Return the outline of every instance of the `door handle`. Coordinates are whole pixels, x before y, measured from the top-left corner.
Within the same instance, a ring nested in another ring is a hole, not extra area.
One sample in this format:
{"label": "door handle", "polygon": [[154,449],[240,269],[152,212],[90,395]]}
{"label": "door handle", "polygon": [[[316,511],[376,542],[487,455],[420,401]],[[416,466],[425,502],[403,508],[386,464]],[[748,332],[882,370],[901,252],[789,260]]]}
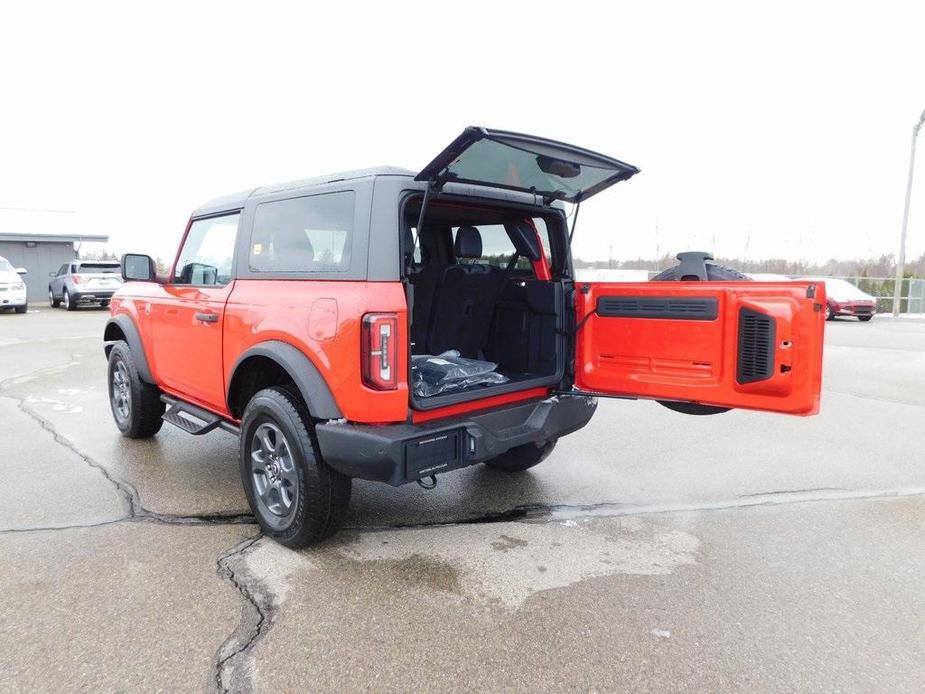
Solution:
{"label": "door handle", "polygon": [[200,313],[195,313],[195,319],[202,322],[207,323],[214,323],[218,321],[218,315],[213,313]]}

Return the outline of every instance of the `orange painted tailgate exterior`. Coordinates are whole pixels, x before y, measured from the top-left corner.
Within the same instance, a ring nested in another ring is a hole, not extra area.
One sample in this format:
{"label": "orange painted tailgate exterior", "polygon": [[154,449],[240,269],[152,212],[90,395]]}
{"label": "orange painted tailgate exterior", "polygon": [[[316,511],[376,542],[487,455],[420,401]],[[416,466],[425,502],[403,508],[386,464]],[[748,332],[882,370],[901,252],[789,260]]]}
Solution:
{"label": "orange painted tailgate exterior", "polygon": [[[587,391],[674,401],[690,401],[705,404],[812,416],[819,412],[826,299],[823,284],[791,283],[652,282],[615,284],[589,283],[578,290],[577,316],[584,323],[577,334],[576,386]],[[625,299],[705,300],[716,303],[716,317],[711,320],[641,318],[628,315],[600,316],[602,302]],[[774,335],[769,352],[759,355],[768,377],[753,381],[742,377],[739,366],[740,343],[749,336],[743,321],[763,321],[752,330],[770,330]]]}

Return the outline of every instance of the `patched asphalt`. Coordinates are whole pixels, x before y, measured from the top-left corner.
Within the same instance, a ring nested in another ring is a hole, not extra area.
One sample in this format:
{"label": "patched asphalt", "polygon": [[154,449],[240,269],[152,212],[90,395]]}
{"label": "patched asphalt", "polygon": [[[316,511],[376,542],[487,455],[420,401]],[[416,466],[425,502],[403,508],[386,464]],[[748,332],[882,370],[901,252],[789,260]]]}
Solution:
{"label": "patched asphalt", "polygon": [[168,426],[149,442],[120,438],[107,405],[101,335],[107,312],[88,308],[71,313],[41,307],[25,315],[0,314],[0,549],[0,691],[285,691],[307,689],[407,691],[741,690],[920,691],[925,685],[925,589],[920,578],[925,553],[925,322],[878,317],[868,325],[842,319],[828,324],[822,415],[807,419],[737,411],[714,417],[686,417],[649,402],[603,401],[589,427],[563,440],[549,459],[529,473],[511,477],[481,466],[446,475],[434,491],[356,482],[346,529],[320,548],[295,553],[262,538],[250,519],[238,475],[236,438],[221,432],[195,438]]}

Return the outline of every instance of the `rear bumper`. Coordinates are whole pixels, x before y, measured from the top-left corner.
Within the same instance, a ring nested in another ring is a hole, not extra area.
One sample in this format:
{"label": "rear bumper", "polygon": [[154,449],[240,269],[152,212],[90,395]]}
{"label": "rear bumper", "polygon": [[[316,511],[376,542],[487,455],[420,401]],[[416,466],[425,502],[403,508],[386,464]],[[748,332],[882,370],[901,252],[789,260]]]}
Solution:
{"label": "rear bumper", "polygon": [[876,314],[876,306],[868,304],[840,304],[837,310],[833,308],[834,315],[841,316],[867,316]]}
{"label": "rear bumper", "polygon": [[511,405],[461,417],[416,425],[408,423],[378,426],[331,422],[317,424],[316,430],[320,451],[325,461],[335,469],[351,477],[386,482],[394,486],[482,462],[523,444],[540,442],[566,435],[585,426],[594,414],[597,404],[595,399],[582,396],[558,396],[516,405]]}
{"label": "rear bumper", "polygon": [[71,300],[78,303],[89,302],[93,302],[106,300],[110,300],[115,292],[115,290],[103,290],[99,291],[94,291],[75,293],[71,294]]}

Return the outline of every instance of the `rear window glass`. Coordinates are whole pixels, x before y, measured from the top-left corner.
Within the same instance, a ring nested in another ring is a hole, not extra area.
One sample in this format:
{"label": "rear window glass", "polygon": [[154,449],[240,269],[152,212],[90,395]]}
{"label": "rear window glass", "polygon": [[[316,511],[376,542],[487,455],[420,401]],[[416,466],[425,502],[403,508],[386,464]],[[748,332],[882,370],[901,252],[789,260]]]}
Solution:
{"label": "rear window glass", "polygon": [[349,269],[354,224],[355,194],[351,191],[340,192],[264,203],[257,206],[249,252],[249,268],[255,272],[277,273],[288,272],[319,272],[344,271]]}
{"label": "rear window glass", "polygon": [[82,263],[78,266],[81,272],[96,273],[119,273],[121,272],[119,264],[98,263]]}

